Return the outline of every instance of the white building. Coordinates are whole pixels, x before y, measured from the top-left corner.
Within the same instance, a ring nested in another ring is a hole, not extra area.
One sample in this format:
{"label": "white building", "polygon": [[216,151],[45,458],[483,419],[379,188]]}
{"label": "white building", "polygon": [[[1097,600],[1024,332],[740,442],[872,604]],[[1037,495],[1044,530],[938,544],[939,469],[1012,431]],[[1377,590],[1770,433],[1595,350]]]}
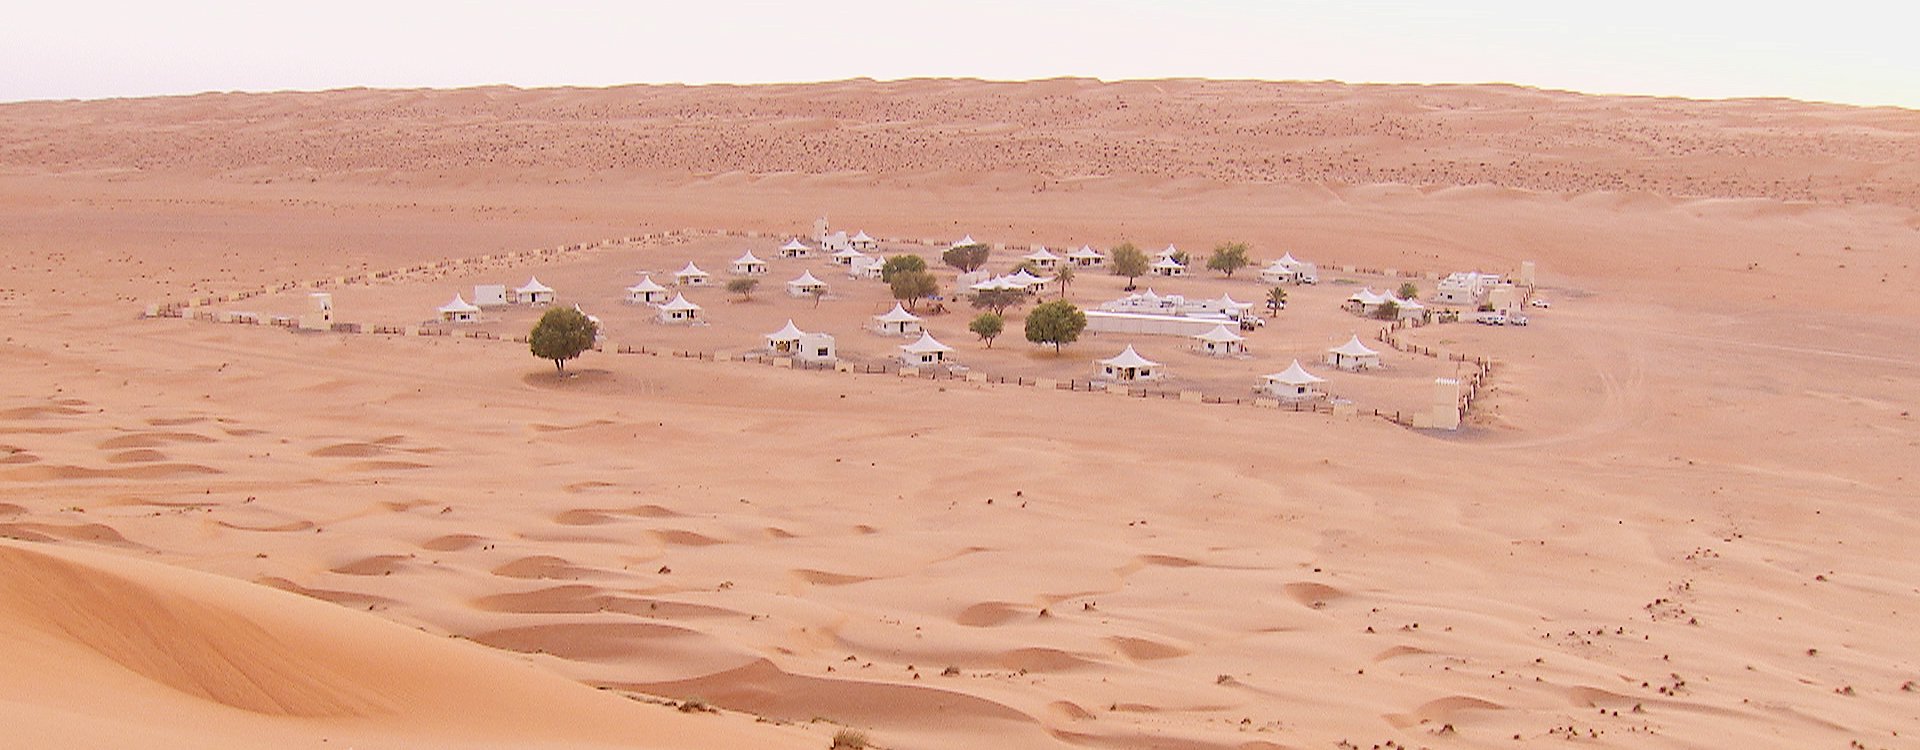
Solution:
{"label": "white building", "polygon": [[1259,275],[1262,281],[1275,284],[1291,283],[1296,284],[1317,284],[1317,268],[1315,264],[1297,260],[1289,252],[1260,271]]}
{"label": "white building", "polygon": [[711,275],[699,268],[690,260],[683,269],[674,273],[675,285],[685,287],[698,287],[711,285]]}
{"label": "white building", "polygon": [[959,240],[952,243],[951,247],[956,248],[969,246],[979,244],[969,233]]}
{"label": "white building", "polygon": [[309,331],[331,331],[334,320],[332,294],[323,292],[313,292],[308,295],[308,311],[299,317],[299,329]]}
{"label": "white building", "polygon": [[521,304],[536,305],[546,305],[555,302],[555,290],[543,284],[535,277],[530,277],[530,281],[512,291],[511,301]]}
{"label": "white building", "polygon": [[1232,330],[1225,324],[1220,324],[1207,331],[1193,336],[1199,343],[1199,348],[1202,353],[1212,356],[1233,356],[1246,353],[1245,337]]}
{"label": "white building", "polygon": [[849,249],[860,251],[868,251],[877,249],[878,244],[876,239],[871,237],[862,229],[849,239]]}
{"label": "white building", "polygon": [[1432,300],[1445,304],[1474,306],[1484,301],[1491,288],[1502,281],[1500,275],[1475,272],[1457,272],[1449,274],[1438,283]]}
{"label": "white building", "polygon": [[1190,316],[1093,310],[1084,311],[1087,321],[1087,332],[1165,335],[1193,337],[1223,325],[1239,325],[1236,321],[1229,320],[1221,316],[1210,316],[1200,315]]}
{"label": "white building", "polygon": [[1171,257],[1162,257],[1148,266],[1149,274],[1165,277],[1176,277],[1185,276],[1187,272],[1187,267]]}
{"label": "white building", "polygon": [[919,339],[911,343],[900,346],[900,358],[903,363],[914,366],[936,365],[947,361],[947,355],[953,351],[951,347],[939,342],[923,331]]}
{"label": "white building", "polygon": [[440,320],[447,323],[471,323],[476,322],[481,311],[479,307],[473,305],[457,294],[452,301],[438,308]]}
{"label": "white building", "polygon": [[473,304],[482,308],[507,306],[508,302],[507,286],[500,284],[492,284],[490,285],[474,285],[473,290]]}
{"label": "white building", "polygon": [[768,264],[748,250],[741,256],[733,260],[730,265],[730,270],[733,274],[753,276],[758,275],[765,275],[768,271]]}
{"label": "white building", "polygon": [[1339,346],[1331,348],[1327,351],[1327,363],[1339,369],[1353,371],[1378,368],[1381,364],[1379,353],[1367,347],[1354,334],[1349,341]]}
{"label": "white building", "polygon": [[848,273],[849,277],[859,279],[883,279],[884,259],[877,256],[863,256],[855,259],[850,263]]}
{"label": "white building", "polygon": [[1165,371],[1161,363],[1149,360],[1138,354],[1132,345],[1128,345],[1122,352],[1114,357],[1096,361],[1096,373],[1099,378],[1120,382],[1129,382],[1162,379],[1165,375]]}
{"label": "white building", "polygon": [[890,311],[873,317],[872,330],[883,335],[907,336],[917,333],[924,333],[921,318],[905,310],[900,303],[896,303]]}
{"label": "white building", "polygon": [[[812,249],[797,239],[792,239],[777,250],[780,258],[805,258],[812,256]],[[838,251],[846,251],[854,249],[843,242]],[[840,232],[839,237],[844,240],[845,234]]]}
{"label": "white building", "polygon": [[635,304],[659,304],[665,302],[668,298],[668,290],[651,279],[650,275],[643,277],[640,282],[626,289],[626,301]]}
{"label": "white building", "polygon": [[[851,240],[845,231],[837,231],[830,234],[826,234],[818,239],[823,252],[830,252],[852,248]],[[795,255],[794,257],[808,257],[805,255]]]}
{"label": "white building", "polygon": [[658,322],[669,324],[692,324],[701,319],[702,307],[685,299],[683,295],[676,294],[673,299],[658,308]]}
{"label": "white building", "polygon": [[1304,370],[1296,358],[1288,368],[1278,373],[1269,374],[1263,377],[1262,390],[1283,400],[1292,401],[1309,400],[1323,395],[1316,386],[1326,380]]}
{"label": "white building", "polygon": [[809,271],[804,271],[801,276],[787,282],[787,293],[793,297],[806,297],[825,294],[828,288],[827,284],[817,278]]}
{"label": "white building", "polygon": [[1036,246],[1033,251],[1023,256],[1022,259],[1031,263],[1034,268],[1043,271],[1051,271],[1057,269],[1063,261],[1061,257],[1049,251],[1043,246]]}
{"label": "white building", "polygon": [[1092,248],[1088,245],[1083,245],[1079,249],[1071,251],[1066,257],[1073,266],[1083,268],[1091,268],[1103,266],[1107,259],[1105,254]]}

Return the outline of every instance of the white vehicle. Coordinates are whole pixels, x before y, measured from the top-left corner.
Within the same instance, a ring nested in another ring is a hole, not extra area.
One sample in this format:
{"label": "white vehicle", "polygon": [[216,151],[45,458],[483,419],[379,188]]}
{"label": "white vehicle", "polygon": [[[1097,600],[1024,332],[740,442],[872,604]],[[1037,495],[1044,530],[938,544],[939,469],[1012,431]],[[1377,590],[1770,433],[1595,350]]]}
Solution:
{"label": "white vehicle", "polygon": [[1490,312],[1488,313],[1483,313],[1477,318],[1476,322],[1483,325],[1503,326],[1507,324],[1507,315],[1503,312]]}
{"label": "white vehicle", "polygon": [[1517,314],[1514,314],[1507,317],[1507,324],[1515,326],[1525,326],[1528,324],[1528,320],[1526,316]]}
{"label": "white vehicle", "polygon": [[1531,300],[1529,304],[1533,307],[1537,308],[1546,309],[1551,307],[1551,303],[1547,300],[1538,298]]}

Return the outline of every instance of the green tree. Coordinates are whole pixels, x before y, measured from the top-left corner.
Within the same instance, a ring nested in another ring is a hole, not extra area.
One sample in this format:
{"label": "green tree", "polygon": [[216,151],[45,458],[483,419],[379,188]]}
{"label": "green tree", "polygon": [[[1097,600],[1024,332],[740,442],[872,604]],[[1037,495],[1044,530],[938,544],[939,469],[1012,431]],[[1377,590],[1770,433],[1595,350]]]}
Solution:
{"label": "green tree", "polygon": [[882,280],[891,283],[896,275],[904,271],[920,273],[926,272],[928,267],[924,259],[916,255],[903,255],[893,255],[884,261],[882,268]]}
{"label": "green tree", "polygon": [[592,346],[598,336],[598,326],[582,312],[570,307],[555,307],[547,310],[532,329],[529,338],[531,352],[536,357],[553,361],[558,373],[564,374],[564,365],[566,361],[577,357]]}
{"label": "green tree", "polygon": [[1222,272],[1226,277],[1231,278],[1234,272],[1249,265],[1251,261],[1248,257],[1249,246],[1243,242],[1228,242],[1215,247],[1205,265],[1208,269]]}
{"label": "green tree", "polygon": [[978,316],[969,323],[968,330],[978,335],[980,339],[986,342],[987,348],[991,348],[992,342],[1004,329],[1004,322],[1003,317],[995,313],[989,312]]}
{"label": "green tree", "polygon": [[751,278],[735,278],[728,281],[725,288],[728,292],[740,295],[743,300],[750,300],[752,292],[758,287],[759,280]]}
{"label": "green tree", "polygon": [[[918,300],[938,294],[938,282],[932,273],[924,270],[903,270],[895,273],[888,282],[893,297],[905,303],[908,309],[916,308]],[[901,257],[918,257],[910,256],[896,256]]]}
{"label": "green tree", "polygon": [[968,273],[976,270],[983,266],[990,256],[991,252],[989,245],[976,243],[976,244],[957,246],[943,252],[942,259],[944,263],[964,273]]}
{"label": "green tree", "polygon": [[1110,264],[1113,274],[1128,278],[1127,290],[1135,289],[1135,279],[1147,272],[1150,261],[1146,254],[1129,241],[1113,248],[1110,259]]}
{"label": "green tree", "polygon": [[1087,324],[1086,313],[1064,299],[1039,304],[1028,314],[1025,324],[1025,337],[1031,342],[1038,344],[1053,344],[1058,355],[1065,344],[1074,342],[1085,329]]}
{"label": "green tree", "polygon": [[1418,288],[1413,282],[1404,282],[1398,289],[1398,297],[1404,299],[1413,299],[1417,297],[1419,292]]}
{"label": "green tree", "polygon": [[1068,266],[1062,265],[1056,272],[1055,279],[1059,286],[1060,299],[1064,299],[1067,293],[1068,288],[1075,278],[1076,274],[1075,270]]}
{"label": "green tree", "polygon": [[1287,292],[1283,287],[1275,286],[1270,289],[1267,295],[1270,307],[1277,312],[1279,310],[1284,308],[1287,302]]}
{"label": "green tree", "polygon": [[971,303],[974,308],[978,309],[989,310],[996,316],[1003,316],[1006,310],[1025,301],[1027,296],[1025,292],[1017,289],[994,289],[975,292],[972,296]]}
{"label": "green tree", "polygon": [[1375,313],[1375,317],[1382,320],[1394,320],[1398,318],[1399,304],[1391,299],[1380,304]]}

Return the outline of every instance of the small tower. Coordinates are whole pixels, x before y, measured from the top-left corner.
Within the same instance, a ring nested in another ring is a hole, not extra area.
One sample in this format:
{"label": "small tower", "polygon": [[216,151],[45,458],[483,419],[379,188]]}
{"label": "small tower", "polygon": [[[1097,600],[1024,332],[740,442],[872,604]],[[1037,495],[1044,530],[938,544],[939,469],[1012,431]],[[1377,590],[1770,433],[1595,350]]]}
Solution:
{"label": "small tower", "polygon": [[1441,378],[1435,380],[1432,387],[1430,406],[1427,413],[1414,415],[1414,427],[1457,431],[1460,424],[1459,391],[1459,382],[1455,379]]}
{"label": "small tower", "polygon": [[1521,261],[1520,268],[1517,281],[1520,285],[1531,288],[1536,286],[1536,265],[1535,261]]}
{"label": "small tower", "polygon": [[817,244],[824,243],[828,234],[828,220],[825,216],[815,219],[814,226],[813,240]]}
{"label": "small tower", "polygon": [[332,329],[333,321],[333,308],[331,294],[319,292],[308,294],[308,311],[301,315],[299,321],[300,329],[308,331],[328,331]]}

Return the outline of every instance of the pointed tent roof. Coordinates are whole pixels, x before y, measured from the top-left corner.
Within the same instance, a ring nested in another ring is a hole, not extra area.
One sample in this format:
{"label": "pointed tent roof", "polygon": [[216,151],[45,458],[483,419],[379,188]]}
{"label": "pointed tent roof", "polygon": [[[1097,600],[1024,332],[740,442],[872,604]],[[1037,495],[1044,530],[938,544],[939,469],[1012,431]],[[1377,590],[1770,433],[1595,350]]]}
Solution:
{"label": "pointed tent roof", "polygon": [[913,322],[920,321],[921,318],[905,310],[900,303],[896,302],[893,308],[886,313],[880,315],[874,316],[876,320],[885,323],[908,322]]}
{"label": "pointed tent roof", "polygon": [[780,250],[801,250],[803,251],[812,249],[807,245],[796,238],[790,240],[785,245],[781,246]]}
{"label": "pointed tent roof", "polygon": [[744,254],[733,261],[735,265],[764,264],[764,261],[758,258],[749,249]]}
{"label": "pointed tent roof", "polygon": [[1017,285],[1023,288],[1038,284],[1044,284],[1052,281],[1052,277],[1042,277],[1033,275],[1026,268],[1021,268],[1016,272],[1003,278],[1007,281]]}
{"label": "pointed tent roof", "polygon": [[903,351],[916,354],[931,352],[952,352],[953,348],[935,340],[929,333],[922,332],[922,336],[914,342],[899,346]]}
{"label": "pointed tent roof", "polygon": [[1293,257],[1289,251],[1284,253],[1282,257],[1270,265],[1276,266],[1287,267],[1297,265],[1301,263]]}
{"label": "pointed tent roof", "polygon": [[1177,247],[1171,243],[1168,246],[1157,253],[1158,257],[1170,257],[1178,252]]}
{"label": "pointed tent roof", "polygon": [[438,308],[438,311],[442,313],[457,313],[461,312],[472,313],[477,313],[481,311],[480,308],[465,301],[461,295],[457,294],[449,303]]}
{"label": "pointed tent roof", "polygon": [[662,292],[667,290],[662,286],[652,280],[650,275],[643,276],[642,280],[633,286],[628,287],[626,291],[634,293],[641,293]]}
{"label": "pointed tent roof", "polygon": [[1351,337],[1349,341],[1339,346],[1331,348],[1327,351],[1334,353],[1354,357],[1377,355],[1378,352],[1367,347],[1361,343],[1356,334]]}
{"label": "pointed tent roof", "polygon": [[528,283],[516,289],[519,294],[529,294],[545,292],[550,293],[555,290],[543,284],[535,277],[531,277]]}
{"label": "pointed tent roof", "polygon": [[973,291],[981,291],[1016,290],[1024,289],[1025,285],[1014,281],[1009,277],[1001,276],[988,279],[970,286]]}
{"label": "pointed tent roof", "polygon": [[1324,382],[1324,378],[1313,375],[1302,368],[1299,361],[1295,358],[1289,368],[1281,372],[1266,375],[1265,380],[1290,385],[1301,386]]}
{"label": "pointed tent roof", "polygon": [[682,294],[676,294],[674,299],[663,305],[661,309],[668,311],[697,311],[703,309],[702,307],[685,299]]}
{"label": "pointed tent roof", "polygon": [[863,230],[859,230],[851,239],[851,241],[860,242],[871,242],[876,241]]}
{"label": "pointed tent roof", "polygon": [[1356,292],[1348,297],[1346,301],[1358,302],[1365,304],[1378,304],[1391,298],[1391,296],[1373,292],[1369,286]]}
{"label": "pointed tent roof", "polygon": [[1068,258],[1105,258],[1104,254],[1088,245],[1083,244],[1080,248],[1069,253]]}
{"label": "pointed tent roof", "polygon": [[1206,332],[1193,336],[1196,338],[1205,341],[1220,343],[1244,341],[1245,337],[1229,329],[1225,325],[1221,324]]}
{"label": "pointed tent roof", "polygon": [[791,319],[788,319],[784,327],[774,333],[766,334],[767,339],[773,341],[796,341],[806,335],[804,332],[797,328]]}
{"label": "pointed tent roof", "polygon": [[1150,286],[1146,291],[1137,295],[1138,298],[1148,301],[1159,301],[1161,298]]}
{"label": "pointed tent roof", "polygon": [[851,247],[847,247],[833,253],[830,257],[850,259],[867,257],[865,253]]}
{"label": "pointed tent roof", "polygon": [[979,244],[969,233],[961,239],[953,243],[952,247],[960,247]]}
{"label": "pointed tent roof", "polygon": [[801,276],[787,282],[789,286],[801,287],[808,286],[825,286],[825,284],[811,274],[810,270],[805,270]]}
{"label": "pointed tent roof", "polygon": [[683,269],[673,274],[677,277],[684,276],[709,275],[700,269],[690,260]]}
{"label": "pointed tent roof", "polygon": [[1252,303],[1245,303],[1239,302],[1230,297],[1230,293],[1223,293],[1222,297],[1215,301],[1221,303],[1224,307],[1237,308],[1244,308],[1251,307]]}
{"label": "pointed tent roof", "polygon": [[1421,303],[1416,299],[1412,298],[1402,298],[1394,297],[1392,299],[1400,309],[1425,309],[1426,306]]}
{"label": "pointed tent roof", "polygon": [[1137,353],[1130,343],[1121,353],[1111,358],[1099,360],[1100,364],[1118,367],[1134,368],[1157,367],[1160,363],[1147,359]]}
{"label": "pointed tent roof", "polygon": [[1060,260],[1060,256],[1053,253],[1043,246],[1035,245],[1033,251],[1023,256],[1024,259],[1037,261],[1050,260]]}
{"label": "pointed tent roof", "polygon": [[1150,265],[1150,267],[1155,268],[1179,268],[1183,269],[1186,267],[1170,256],[1164,256]]}

